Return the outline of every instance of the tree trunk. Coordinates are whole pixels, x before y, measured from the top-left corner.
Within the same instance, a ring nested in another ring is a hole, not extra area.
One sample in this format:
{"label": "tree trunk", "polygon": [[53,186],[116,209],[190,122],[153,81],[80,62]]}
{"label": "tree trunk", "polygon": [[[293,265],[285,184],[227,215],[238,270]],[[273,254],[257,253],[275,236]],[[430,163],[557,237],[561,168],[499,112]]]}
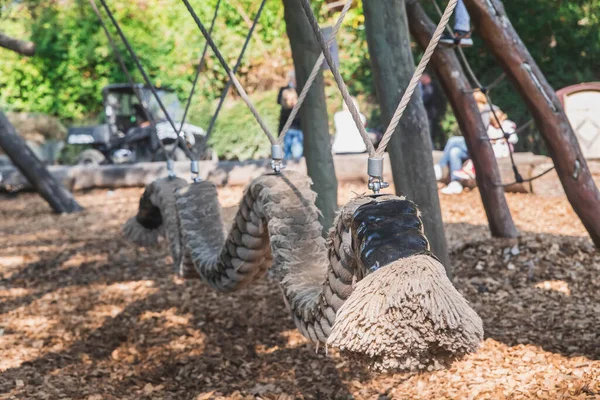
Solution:
{"label": "tree trunk", "polygon": [[589,233],[596,246],[600,248],[600,193],[595,184],[574,132],[554,91],[535,62],[508,19],[502,2],[498,0],[464,0],[476,29],[523,98],[529,110],[533,116],[552,158],[568,199]]}
{"label": "tree trunk", "polygon": [[[397,194],[403,194],[418,204],[422,212],[425,232],[431,243],[432,251],[448,269],[449,262],[436,182],[433,165],[431,140],[426,113],[421,98],[421,91],[417,89],[388,147]],[[373,71],[383,122],[389,122],[411,78],[415,68],[410,46],[410,40],[404,0],[363,0],[367,38]]]}
{"label": "tree trunk", "polygon": [[0,113],[0,146],[25,177],[27,178],[32,185],[49,204],[56,213],[69,213],[83,210],[66,189],[53,178],[42,163],[27,146],[24,141],[19,135],[1,110]]}
{"label": "tree trunk", "polygon": [[[492,235],[498,237],[513,238],[517,237],[517,231],[507,204],[503,187],[498,185],[502,180],[492,147],[487,137],[487,133],[474,98],[470,91],[472,90],[454,50],[450,48],[438,47],[432,58],[431,63],[442,86],[451,104],[475,166],[477,183],[489,224]],[[407,12],[411,33],[423,51],[428,45],[436,27],[424,11],[420,3],[415,0],[408,0],[407,5]]]}
{"label": "tree trunk", "polygon": [[[308,94],[300,112],[302,129],[304,137],[304,155],[306,159],[308,174],[313,181],[313,189],[318,195],[316,204],[323,215],[321,219],[325,233],[332,225],[337,207],[337,182],[332,154],[323,77],[321,73],[316,79]],[[299,1],[295,0],[283,0],[285,11],[286,27],[292,51],[298,88],[298,92],[300,92],[321,52],[321,50]]]}
{"label": "tree trunk", "polygon": [[6,49],[14,51],[22,55],[29,56],[33,56],[35,53],[35,44],[31,42],[17,39],[8,36],[0,32],[0,47],[6,48]]}

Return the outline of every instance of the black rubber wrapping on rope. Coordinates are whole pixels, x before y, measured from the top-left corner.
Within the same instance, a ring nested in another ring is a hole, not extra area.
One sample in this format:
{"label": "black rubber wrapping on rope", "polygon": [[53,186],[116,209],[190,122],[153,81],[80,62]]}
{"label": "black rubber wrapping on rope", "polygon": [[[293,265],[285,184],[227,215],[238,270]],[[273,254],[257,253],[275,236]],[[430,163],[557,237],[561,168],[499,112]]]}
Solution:
{"label": "black rubber wrapping on rope", "polygon": [[370,273],[375,271],[399,259],[421,254],[431,255],[429,243],[423,231],[423,224],[416,204],[407,200],[393,200],[382,202],[374,202],[360,206],[355,212],[353,216],[352,228],[353,246],[365,269]]}
{"label": "black rubber wrapping on rope", "polygon": [[150,195],[147,190],[140,199],[138,212],[136,216],[136,221],[145,228],[148,229],[157,229],[163,224],[163,219],[159,208],[152,203],[150,199]]}

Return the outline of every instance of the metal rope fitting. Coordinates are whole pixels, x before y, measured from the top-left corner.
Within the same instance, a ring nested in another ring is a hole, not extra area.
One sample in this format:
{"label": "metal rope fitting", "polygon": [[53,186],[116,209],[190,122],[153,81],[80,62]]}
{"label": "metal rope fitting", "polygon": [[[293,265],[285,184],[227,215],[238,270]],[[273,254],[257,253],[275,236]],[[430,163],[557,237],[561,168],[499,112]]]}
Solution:
{"label": "metal rope fitting", "polygon": [[176,175],[174,171],[174,164],[173,160],[169,159],[167,161],[167,165],[168,177],[169,179],[173,179],[177,176]]}
{"label": "metal rope fitting", "polygon": [[201,181],[201,179],[199,175],[199,163],[197,160],[193,160],[191,161],[190,170],[192,174],[192,181],[197,183]]}
{"label": "metal rope fitting", "polygon": [[272,160],[271,162],[271,166],[273,170],[276,174],[280,174],[282,170],[284,167],[282,161],[284,158],[284,151],[282,146],[278,144],[274,144],[273,146],[272,144],[271,151],[272,155],[271,156]]}
{"label": "metal rope fitting", "polygon": [[379,194],[380,190],[390,187],[388,183],[383,180],[383,171],[384,161],[383,157],[370,157],[368,160],[368,169],[369,181],[368,188],[375,194]]}

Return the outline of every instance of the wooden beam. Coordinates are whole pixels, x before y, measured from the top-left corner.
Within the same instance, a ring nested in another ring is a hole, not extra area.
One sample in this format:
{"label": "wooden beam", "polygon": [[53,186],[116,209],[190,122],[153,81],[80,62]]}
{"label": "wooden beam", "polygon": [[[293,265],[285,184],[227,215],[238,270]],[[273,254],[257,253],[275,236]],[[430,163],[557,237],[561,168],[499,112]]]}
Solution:
{"label": "wooden beam", "polygon": [[[47,168],[51,175],[70,191],[87,190],[99,188],[110,189],[133,187],[143,187],[155,180],[166,177],[168,172],[164,162],[92,166],[51,166]],[[202,179],[210,181],[220,186],[245,186],[253,179],[271,171],[270,160],[265,159],[241,162],[237,161],[224,161],[217,163],[209,161],[200,161],[200,174]],[[363,182],[366,193],[368,177],[364,167],[368,158],[367,154],[334,155],[334,163],[338,182]],[[0,171],[0,191],[13,192],[32,189],[31,183],[13,166],[1,166]],[[544,169],[551,159],[530,153],[515,153],[515,160],[524,178],[528,179]],[[504,188],[508,192],[530,193],[543,195],[556,194],[555,190],[549,191],[544,187],[530,184],[517,184]],[[508,159],[500,159],[498,163],[503,184],[513,183],[514,179],[511,165]],[[174,162],[174,170],[177,176],[191,180],[189,169],[189,162]],[[286,169],[306,174],[306,166],[305,159],[286,162]],[[391,167],[387,155],[384,160],[384,180],[392,181]],[[600,180],[600,164],[590,164],[596,180]],[[561,185],[555,174],[547,174],[551,185]],[[433,162],[439,162],[443,152],[433,151]],[[557,195],[564,196],[562,187]]]}
{"label": "wooden beam", "polygon": [[475,28],[524,100],[538,127],[556,167],[557,172],[569,201],[589,233],[596,246],[600,248],[600,193],[593,180],[591,172],[579,146],[577,139],[557,96],[516,32],[507,15],[501,0],[464,0]]}
{"label": "wooden beam", "polygon": [[49,204],[56,213],[69,213],[81,211],[82,207],[78,204],[70,193],[51,175],[43,164],[28,147],[23,139],[18,134],[3,112],[0,110],[0,146],[8,156],[14,164],[28,180],[36,190]]}
{"label": "wooden beam", "polygon": [[13,38],[8,36],[1,32],[0,33],[0,47],[10,50],[14,51],[22,55],[29,56],[33,56],[35,53],[35,44],[29,41],[22,40]]}
{"label": "wooden beam", "polygon": [[[431,63],[442,86],[446,95],[450,102],[466,142],[477,172],[476,179],[488,220],[491,233],[495,237],[515,238],[518,234],[505,198],[504,188],[498,185],[502,180],[492,147],[487,137],[487,133],[474,98],[470,91],[471,87],[454,50],[450,48],[438,47],[432,58]],[[427,47],[436,27],[427,15],[418,1],[412,0],[406,2],[409,25],[412,35],[423,50]]]}

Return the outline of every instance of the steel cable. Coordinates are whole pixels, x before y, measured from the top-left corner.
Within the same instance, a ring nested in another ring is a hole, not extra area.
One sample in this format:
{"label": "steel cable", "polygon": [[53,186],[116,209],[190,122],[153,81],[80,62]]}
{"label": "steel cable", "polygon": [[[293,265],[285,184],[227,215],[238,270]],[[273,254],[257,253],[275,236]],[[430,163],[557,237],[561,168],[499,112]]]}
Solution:
{"label": "steel cable", "polygon": [[[325,60],[325,56],[323,51],[319,56],[299,96],[296,104],[292,109],[290,114],[278,138],[278,143],[283,144],[286,135],[298,113],[313,84],[321,69],[322,65]],[[334,41],[345,18],[352,5],[354,0],[348,0],[344,6],[336,23],[332,31],[332,33],[327,43],[327,48],[329,48]]]}
{"label": "steel cable", "polygon": [[240,96],[246,104],[273,146],[277,144],[276,140],[268,127],[253,104],[245,90],[237,78],[234,74],[203,24],[191,5],[188,0],[182,0],[204,37],[213,51],[213,52],[225,70]]}
{"label": "steel cable", "polygon": [[[262,0],[261,4],[256,14],[250,29],[247,35],[241,51],[232,72],[235,76],[241,64],[244,56],[259,20],[267,0]],[[219,115],[225,100],[233,83],[231,79],[229,79],[220,96],[219,102],[210,122],[205,139],[205,143],[207,142],[211,135],[215,126],[218,115]]]}
{"label": "steel cable", "polygon": [[[131,56],[143,78],[146,84],[149,88],[158,104],[175,133],[179,136],[175,123],[168,112],[151,81],[130,43],[124,34],[118,22],[104,0],[99,0],[116,30]],[[187,146],[182,146],[186,155],[189,159],[193,160],[193,156]],[[168,155],[166,155],[168,159]]]}

